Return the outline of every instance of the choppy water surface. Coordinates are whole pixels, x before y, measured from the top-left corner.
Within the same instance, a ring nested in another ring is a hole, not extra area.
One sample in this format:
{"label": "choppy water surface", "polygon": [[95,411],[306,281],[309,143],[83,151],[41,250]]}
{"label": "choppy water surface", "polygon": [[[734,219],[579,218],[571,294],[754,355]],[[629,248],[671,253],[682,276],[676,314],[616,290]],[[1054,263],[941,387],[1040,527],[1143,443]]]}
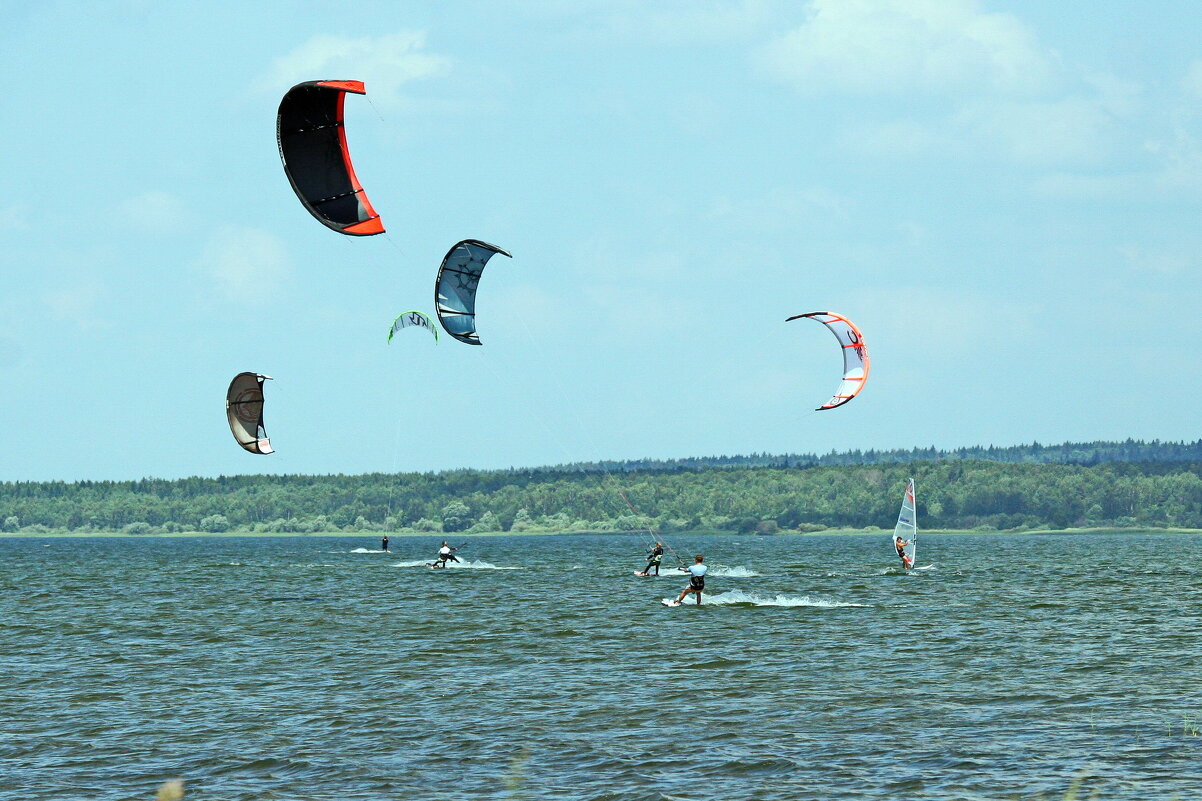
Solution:
{"label": "choppy water surface", "polygon": [[937,566],[920,574],[901,575],[884,532],[874,537],[676,537],[678,551],[705,553],[714,566],[704,606],[667,609],[659,604],[685,584],[679,577],[637,578],[642,546],[637,535],[473,538],[461,553],[466,565],[441,572],[424,568],[438,540],[395,539],[392,554],[374,553],[375,539],[0,539],[0,799],[149,799],[161,780],[184,778],[190,799],[950,799],[1062,798],[1076,776],[1101,800],[1202,797],[1201,538],[1187,535],[923,537],[918,562]]}

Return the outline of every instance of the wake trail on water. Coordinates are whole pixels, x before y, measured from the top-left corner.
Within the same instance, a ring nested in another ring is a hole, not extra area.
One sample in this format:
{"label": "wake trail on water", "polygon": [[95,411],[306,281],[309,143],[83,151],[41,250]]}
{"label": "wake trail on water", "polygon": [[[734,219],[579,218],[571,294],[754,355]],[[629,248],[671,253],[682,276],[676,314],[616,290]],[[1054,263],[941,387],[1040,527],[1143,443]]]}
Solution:
{"label": "wake trail on water", "polygon": [[[456,562],[449,562],[445,568],[438,568],[439,571],[445,569],[452,570],[474,569],[479,570],[520,570],[524,568],[513,566],[499,566],[480,560],[454,563]],[[430,562],[426,560],[398,562],[391,566],[399,568],[428,567]]]}
{"label": "wake trail on water", "polygon": [[912,576],[920,575],[924,572],[932,571],[939,569],[933,564],[908,569],[900,568],[885,568],[879,571],[877,575],[889,575]]}
{"label": "wake trail on water", "polygon": [[761,576],[760,572],[741,566],[733,566],[731,567],[716,567],[710,570],[708,575],[723,577],[744,578]]}
{"label": "wake trail on water", "polygon": [[764,607],[809,607],[826,608],[867,607],[871,605],[802,596],[789,596],[780,594],[770,597],[763,596],[738,590],[703,596],[703,605],[738,605]]}
{"label": "wake trail on water", "polygon": [[[739,578],[760,577],[760,573],[742,566],[734,566],[732,567],[719,567],[711,568],[706,575],[710,577]],[[663,569],[658,575],[654,573],[645,577],[656,578],[688,579],[689,573],[674,569]]]}
{"label": "wake trail on water", "polygon": [[389,551],[380,550],[378,549],[357,548],[350,551],[350,553],[363,554],[369,553],[374,554],[385,553],[389,553]]}

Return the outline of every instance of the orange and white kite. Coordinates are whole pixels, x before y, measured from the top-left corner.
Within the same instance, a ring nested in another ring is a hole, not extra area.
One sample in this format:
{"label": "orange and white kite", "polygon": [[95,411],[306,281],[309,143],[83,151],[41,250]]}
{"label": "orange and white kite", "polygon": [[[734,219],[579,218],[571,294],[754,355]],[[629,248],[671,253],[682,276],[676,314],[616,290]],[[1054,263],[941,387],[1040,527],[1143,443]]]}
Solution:
{"label": "orange and white kite", "polygon": [[844,367],[842,379],[833,397],[817,409],[823,410],[836,408],[848,402],[860,393],[868,377],[870,360],[862,334],[856,325],[846,318],[833,312],[812,312],[789,317],[786,321],[804,318],[813,319],[825,325],[835,336],[842,348]]}

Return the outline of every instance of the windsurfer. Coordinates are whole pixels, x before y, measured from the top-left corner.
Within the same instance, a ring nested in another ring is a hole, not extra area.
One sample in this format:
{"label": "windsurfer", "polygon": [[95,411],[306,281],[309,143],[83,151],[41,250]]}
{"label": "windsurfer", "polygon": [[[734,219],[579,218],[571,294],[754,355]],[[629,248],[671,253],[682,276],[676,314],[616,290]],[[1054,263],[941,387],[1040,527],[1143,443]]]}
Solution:
{"label": "windsurfer", "polygon": [[895,537],[894,543],[897,553],[902,562],[905,569],[911,569],[913,566],[913,560],[911,556],[905,552],[906,547],[912,544],[913,540],[905,540],[899,535]]}
{"label": "windsurfer", "polygon": [[680,594],[676,600],[677,605],[681,604],[689,594],[695,593],[697,597],[697,605],[701,605],[704,586],[704,577],[709,569],[703,563],[704,555],[695,555],[695,564],[680,569],[690,574],[689,584]]}
{"label": "windsurfer", "polygon": [[652,548],[648,549],[647,564],[644,570],[638,575],[647,576],[653,575],[651,571],[654,566],[654,575],[658,576],[660,564],[664,551],[662,543],[657,541]]}

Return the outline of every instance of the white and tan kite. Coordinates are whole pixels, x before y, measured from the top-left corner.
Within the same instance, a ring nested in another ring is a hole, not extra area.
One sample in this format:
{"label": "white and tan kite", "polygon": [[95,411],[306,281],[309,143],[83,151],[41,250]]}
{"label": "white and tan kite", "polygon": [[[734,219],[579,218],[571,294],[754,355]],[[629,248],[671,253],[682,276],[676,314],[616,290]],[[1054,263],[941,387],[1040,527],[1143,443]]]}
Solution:
{"label": "white and tan kite", "polygon": [[868,376],[870,361],[863,337],[857,326],[845,317],[832,312],[813,312],[789,317],[786,321],[807,318],[813,319],[825,325],[834,335],[839,342],[842,349],[844,366],[842,379],[833,397],[817,409],[822,410],[832,409],[847,403],[861,392]]}

